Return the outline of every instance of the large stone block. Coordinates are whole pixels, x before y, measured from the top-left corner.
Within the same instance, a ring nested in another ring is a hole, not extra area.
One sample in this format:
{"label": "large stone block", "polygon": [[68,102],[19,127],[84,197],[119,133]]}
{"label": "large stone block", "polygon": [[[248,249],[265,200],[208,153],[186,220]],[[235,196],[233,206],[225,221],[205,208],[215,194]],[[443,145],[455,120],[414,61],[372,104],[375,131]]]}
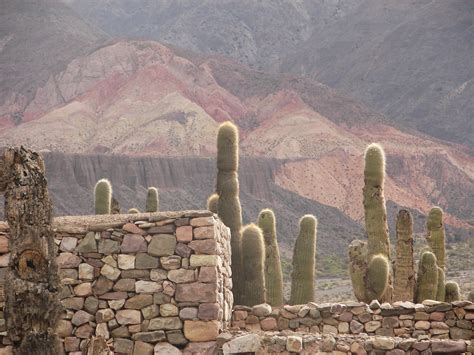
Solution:
{"label": "large stone block", "polygon": [[195,283],[181,284],[177,284],[176,287],[175,297],[177,302],[188,302],[211,303],[216,302],[217,300],[216,284],[207,284],[199,282],[193,282]]}
{"label": "large stone block", "polygon": [[160,234],[158,235],[154,235],[148,247],[148,254],[155,256],[169,256],[173,255],[175,250],[176,244],[176,239],[174,235],[166,234]]}
{"label": "large stone block", "polygon": [[198,342],[211,341],[216,339],[219,333],[220,322],[214,320],[208,321],[186,320],[184,324],[184,335],[188,340]]}

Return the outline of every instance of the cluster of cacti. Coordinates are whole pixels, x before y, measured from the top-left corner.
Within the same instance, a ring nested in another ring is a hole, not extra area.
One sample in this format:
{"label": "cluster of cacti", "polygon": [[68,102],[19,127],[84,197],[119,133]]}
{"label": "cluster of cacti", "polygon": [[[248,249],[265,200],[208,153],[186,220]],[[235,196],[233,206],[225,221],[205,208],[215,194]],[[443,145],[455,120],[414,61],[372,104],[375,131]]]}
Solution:
{"label": "cluster of cacti", "polygon": [[95,211],[96,214],[111,214],[112,196],[112,187],[110,181],[107,179],[100,179],[96,184],[94,189]]}
{"label": "cluster of cacti", "polygon": [[265,259],[265,247],[263,239],[262,231],[256,224],[251,224],[244,227],[242,231],[242,252],[244,256],[244,261],[242,265],[242,271],[245,276],[243,279],[243,291],[241,297],[241,302],[243,305],[252,306],[266,302],[265,275],[264,267]]}
{"label": "cluster of cacti", "polygon": [[231,230],[232,267],[234,298],[237,304],[242,302],[242,298],[243,280],[247,277],[243,274],[242,261],[242,215],[239,194],[238,165],[239,159],[239,136],[237,127],[232,122],[224,122],[219,128],[217,138],[217,166],[218,172],[216,186],[216,192],[218,196],[217,207],[217,213],[225,225]]}
{"label": "cluster of cacti", "polygon": [[290,304],[303,304],[314,301],[315,277],[315,265],[316,243],[316,237],[317,221],[315,217],[311,215],[305,215],[300,219],[299,234],[295,243],[292,262],[293,266],[291,287]]}
{"label": "cluster of cacti", "polygon": [[363,201],[365,216],[365,223],[368,238],[368,242],[354,241],[349,245],[350,271],[354,292],[358,300],[368,302],[374,299],[390,302],[392,297],[392,278],[391,265],[389,261],[390,255],[390,248],[387,219],[384,195],[385,163],[385,156],[382,147],[376,144],[370,144],[365,152]]}
{"label": "cluster of cacti", "polygon": [[[258,224],[262,231],[265,245],[265,259],[264,268],[265,274],[266,302],[273,306],[279,306],[283,304],[283,278],[276,232],[276,223],[274,214],[271,209],[263,209],[258,216]],[[246,261],[246,254],[244,249],[243,251],[244,261]]]}
{"label": "cluster of cacti", "polygon": [[149,187],[147,191],[146,202],[146,207],[145,211],[148,212],[158,212],[159,208],[159,198],[158,189],[155,187]]}
{"label": "cluster of cacti", "polygon": [[425,251],[421,254],[417,276],[414,271],[413,244],[413,220],[409,211],[401,209],[397,216],[396,232],[397,238],[396,255],[392,288],[392,273],[390,259],[390,245],[388,232],[387,217],[383,192],[385,173],[385,157],[382,148],[376,144],[370,144],[366,150],[365,158],[363,199],[368,242],[357,240],[352,242],[349,247],[349,270],[355,296],[360,301],[369,302],[375,299],[386,302],[397,301],[409,301],[414,300],[418,302],[428,299],[443,301],[451,301],[459,297],[459,288],[455,282],[445,282],[445,234],[443,224],[443,211],[438,207],[432,208],[428,216],[427,225],[428,234],[427,239],[430,249]]}

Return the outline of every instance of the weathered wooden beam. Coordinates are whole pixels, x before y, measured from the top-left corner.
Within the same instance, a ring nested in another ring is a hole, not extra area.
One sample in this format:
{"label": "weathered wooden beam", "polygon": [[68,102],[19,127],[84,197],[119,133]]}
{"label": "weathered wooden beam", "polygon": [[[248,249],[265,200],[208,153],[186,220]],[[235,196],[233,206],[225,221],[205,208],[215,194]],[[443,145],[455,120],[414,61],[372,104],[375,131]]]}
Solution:
{"label": "weathered wooden beam", "polygon": [[7,148],[2,159],[8,168],[0,174],[4,179],[5,203],[5,214],[9,227],[9,246],[11,257],[6,277],[5,288],[6,297],[5,314],[7,329],[15,354],[26,354],[49,355],[61,353],[59,343],[55,330],[62,307],[58,298],[59,281],[57,265],[55,259],[56,255],[52,225],[52,205],[48,193],[43,160],[38,154],[24,148]]}

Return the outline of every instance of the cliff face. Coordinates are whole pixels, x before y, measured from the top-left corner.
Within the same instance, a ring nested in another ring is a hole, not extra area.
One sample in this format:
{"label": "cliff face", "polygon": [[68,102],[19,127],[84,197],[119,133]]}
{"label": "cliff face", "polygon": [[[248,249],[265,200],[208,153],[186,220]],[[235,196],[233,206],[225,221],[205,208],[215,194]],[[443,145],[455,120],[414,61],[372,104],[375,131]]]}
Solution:
{"label": "cliff face", "polygon": [[[106,177],[111,180],[113,187],[113,195],[119,201],[123,212],[134,206],[143,211],[145,202],[147,186],[159,187],[160,201],[160,210],[167,211],[205,208],[207,198],[214,190],[216,172],[215,161],[207,158],[160,158],[95,155],[66,155],[58,153],[44,154],[49,188],[57,215],[93,214],[93,188],[98,179]],[[362,236],[361,226],[337,209],[306,198],[278,186],[275,181],[275,175],[281,167],[282,162],[274,159],[258,158],[243,158],[241,164],[239,174],[241,190],[241,199],[245,223],[255,222],[261,208],[274,208],[277,219],[279,239],[287,257],[298,232],[298,221],[301,216],[308,213],[316,215],[320,222],[318,230],[318,243],[325,254],[344,256],[347,244],[357,236]]]}

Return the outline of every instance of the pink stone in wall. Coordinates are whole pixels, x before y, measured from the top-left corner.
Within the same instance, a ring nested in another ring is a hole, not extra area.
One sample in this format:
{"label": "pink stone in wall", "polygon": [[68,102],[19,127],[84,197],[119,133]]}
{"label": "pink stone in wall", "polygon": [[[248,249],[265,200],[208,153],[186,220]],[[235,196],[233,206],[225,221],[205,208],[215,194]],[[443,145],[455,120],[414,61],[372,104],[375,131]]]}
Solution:
{"label": "pink stone in wall", "polygon": [[146,233],[145,231],[140,228],[136,225],[132,223],[126,223],[122,228],[124,231],[132,234],[136,234],[145,235]]}
{"label": "pink stone in wall", "polygon": [[124,236],[121,246],[121,252],[124,253],[130,253],[147,252],[147,244],[145,240],[141,235],[135,234],[128,234]]}
{"label": "pink stone in wall", "polygon": [[193,237],[193,228],[190,226],[181,226],[183,227],[178,227],[176,230],[176,237],[178,242],[184,242],[184,243],[192,241]]}
{"label": "pink stone in wall", "polygon": [[175,297],[177,302],[216,302],[216,284],[206,284],[199,282],[194,283],[182,284],[176,284],[176,292]]}

